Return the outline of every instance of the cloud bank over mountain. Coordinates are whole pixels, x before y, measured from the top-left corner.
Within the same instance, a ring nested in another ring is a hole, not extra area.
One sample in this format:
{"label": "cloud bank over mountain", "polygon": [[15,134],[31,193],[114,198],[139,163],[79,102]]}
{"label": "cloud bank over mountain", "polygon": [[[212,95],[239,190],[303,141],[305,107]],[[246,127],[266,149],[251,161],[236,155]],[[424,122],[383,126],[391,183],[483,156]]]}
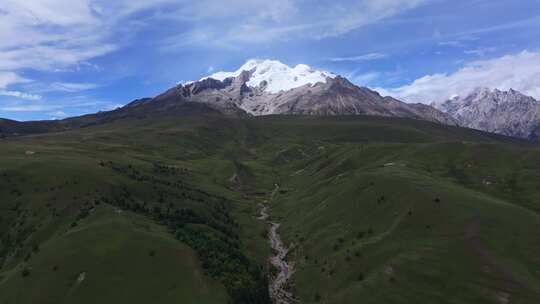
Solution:
{"label": "cloud bank over mountain", "polygon": [[492,59],[475,61],[465,64],[466,65],[453,73],[444,73],[428,75],[415,80],[410,84],[401,87],[390,89],[378,89],[386,95],[391,95],[402,99],[409,102],[438,103],[449,99],[457,95],[465,95],[479,87],[504,90],[514,89],[540,100],[540,52],[524,51],[517,54],[504,56]]}

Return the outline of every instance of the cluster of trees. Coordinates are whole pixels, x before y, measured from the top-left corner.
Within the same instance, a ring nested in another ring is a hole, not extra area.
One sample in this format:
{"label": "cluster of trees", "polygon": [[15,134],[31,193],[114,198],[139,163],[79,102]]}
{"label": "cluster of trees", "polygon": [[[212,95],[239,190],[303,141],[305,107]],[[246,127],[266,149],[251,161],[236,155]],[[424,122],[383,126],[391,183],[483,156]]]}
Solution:
{"label": "cluster of trees", "polygon": [[175,175],[185,175],[189,173],[189,170],[185,168],[181,168],[170,166],[162,165],[157,163],[153,163],[153,172],[158,174]]}
{"label": "cluster of trees", "polygon": [[32,225],[27,223],[28,210],[18,209],[18,216],[16,221],[9,230],[0,235],[0,267],[2,264],[2,260],[8,256],[23,257],[25,251],[29,251],[25,256],[25,261],[28,261],[33,252],[37,252],[35,246],[31,249],[25,250],[25,243],[36,230]]}
{"label": "cluster of trees", "polygon": [[[193,210],[185,208],[171,209],[162,208],[159,204],[137,203],[127,203],[131,201],[118,197],[111,199],[103,197],[101,201],[118,207],[151,217],[157,222],[168,227],[169,232],[174,234],[177,239],[185,243],[196,251],[202,262],[202,266],[209,275],[223,283],[234,303],[269,303],[269,299],[267,287],[267,280],[261,268],[251,261],[241,252],[238,233],[236,233],[234,226],[229,226],[234,222],[225,223],[199,214]],[[228,218],[230,214],[226,213]]]}
{"label": "cluster of trees", "polygon": [[[101,197],[98,201],[140,214],[151,218],[158,223],[168,227],[168,231],[173,234],[180,241],[185,243],[196,251],[206,272],[212,277],[220,281],[226,288],[231,298],[233,303],[270,303],[267,278],[262,268],[244,255],[241,250],[238,231],[239,225],[231,215],[230,210],[231,203],[226,198],[209,193],[180,180],[169,180],[179,175],[184,175],[187,171],[183,169],[162,166],[155,163],[151,173],[145,173],[129,165],[121,165],[103,161],[100,165],[108,167],[134,180],[153,185],[156,193],[156,199],[143,201],[133,196],[131,191],[124,187],[113,196]],[[193,209],[184,207],[198,203],[202,208]]]}
{"label": "cluster of trees", "polygon": [[261,267],[253,263],[240,251],[238,242],[227,237],[215,231],[206,229],[191,225],[179,225],[175,233],[177,239],[187,244],[197,252],[202,261],[203,266],[209,275],[221,281],[227,289],[234,303],[269,303],[268,284],[267,279]]}

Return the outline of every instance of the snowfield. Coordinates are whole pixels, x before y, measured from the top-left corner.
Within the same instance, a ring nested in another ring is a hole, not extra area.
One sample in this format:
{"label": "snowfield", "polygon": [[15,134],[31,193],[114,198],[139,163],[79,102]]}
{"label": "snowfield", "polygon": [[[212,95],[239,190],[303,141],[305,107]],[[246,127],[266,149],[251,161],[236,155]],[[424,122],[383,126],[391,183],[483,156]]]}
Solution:
{"label": "snowfield", "polygon": [[222,81],[230,77],[238,77],[244,70],[252,73],[247,85],[251,87],[264,87],[264,91],[268,93],[275,94],[282,91],[286,91],[309,84],[313,85],[317,83],[326,83],[327,78],[335,78],[337,75],[323,71],[315,70],[304,64],[299,64],[292,68],[276,60],[266,60],[252,59],[248,61],[235,72],[217,72],[200,80],[211,78]]}

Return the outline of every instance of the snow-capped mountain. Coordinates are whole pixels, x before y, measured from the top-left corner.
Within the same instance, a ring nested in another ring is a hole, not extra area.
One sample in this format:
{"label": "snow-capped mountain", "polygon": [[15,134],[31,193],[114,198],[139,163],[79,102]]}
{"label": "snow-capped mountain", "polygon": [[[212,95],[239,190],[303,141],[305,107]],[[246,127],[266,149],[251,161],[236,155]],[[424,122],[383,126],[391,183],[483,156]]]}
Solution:
{"label": "snow-capped mountain", "polygon": [[477,88],[469,94],[462,97],[456,96],[449,100],[438,104],[434,104],[435,107],[453,117],[463,126],[490,132],[511,136],[525,138],[538,138],[538,131],[540,131],[540,102],[515,90],[503,91],[497,89]]}
{"label": "snow-capped mountain", "polygon": [[383,97],[376,92],[369,89],[356,86],[344,78],[328,72],[315,70],[306,65],[298,65],[294,67],[290,67],[278,61],[272,60],[250,60],[235,72],[219,72],[196,81],[179,85],[156,97],[151,101],[160,103],[185,101],[205,103],[224,113],[236,113],[243,112],[252,115],[290,114],[305,115],[356,115],[361,114],[394,117],[403,117],[420,119],[455,125],[456,123],[451,117],[427,105],[405,103],[390,97]]}
{"label": "snow-capped mountain", "polygon": [[313,85],[317,83],[325,83],[328,78],[334,78],[337,76],[329,72],[314,70],[305,64],[300,64],[292,68],[276,60],[264,60],[252,59],[247,62],[235,72],[218,72],[204,78],[200,81],[210,78],[222,81],[228,78],[237,78],[243,71],[247,71],[251,74],[249,79],[246,83],[248,87],[255,88],[260,87],[262,91],[274,94],[303,86],[308,84]]}

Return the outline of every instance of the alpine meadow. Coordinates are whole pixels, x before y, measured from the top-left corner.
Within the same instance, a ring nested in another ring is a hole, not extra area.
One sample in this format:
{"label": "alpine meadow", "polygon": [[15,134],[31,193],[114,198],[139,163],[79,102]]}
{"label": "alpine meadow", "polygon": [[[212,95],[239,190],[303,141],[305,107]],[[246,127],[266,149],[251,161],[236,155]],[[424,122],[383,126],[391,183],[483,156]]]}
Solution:
{"label": "alpine meadow", "polygon": [[540,304],[540,46],[537,41],[540,2],[415,0],[261,1],[170,0],[128,1],[76,0],[7,0],[0,4],[0,118],[0,304],[171,304],[282,304],[305,303],[344,304],[400,304],[433,303],[460,304]]}

